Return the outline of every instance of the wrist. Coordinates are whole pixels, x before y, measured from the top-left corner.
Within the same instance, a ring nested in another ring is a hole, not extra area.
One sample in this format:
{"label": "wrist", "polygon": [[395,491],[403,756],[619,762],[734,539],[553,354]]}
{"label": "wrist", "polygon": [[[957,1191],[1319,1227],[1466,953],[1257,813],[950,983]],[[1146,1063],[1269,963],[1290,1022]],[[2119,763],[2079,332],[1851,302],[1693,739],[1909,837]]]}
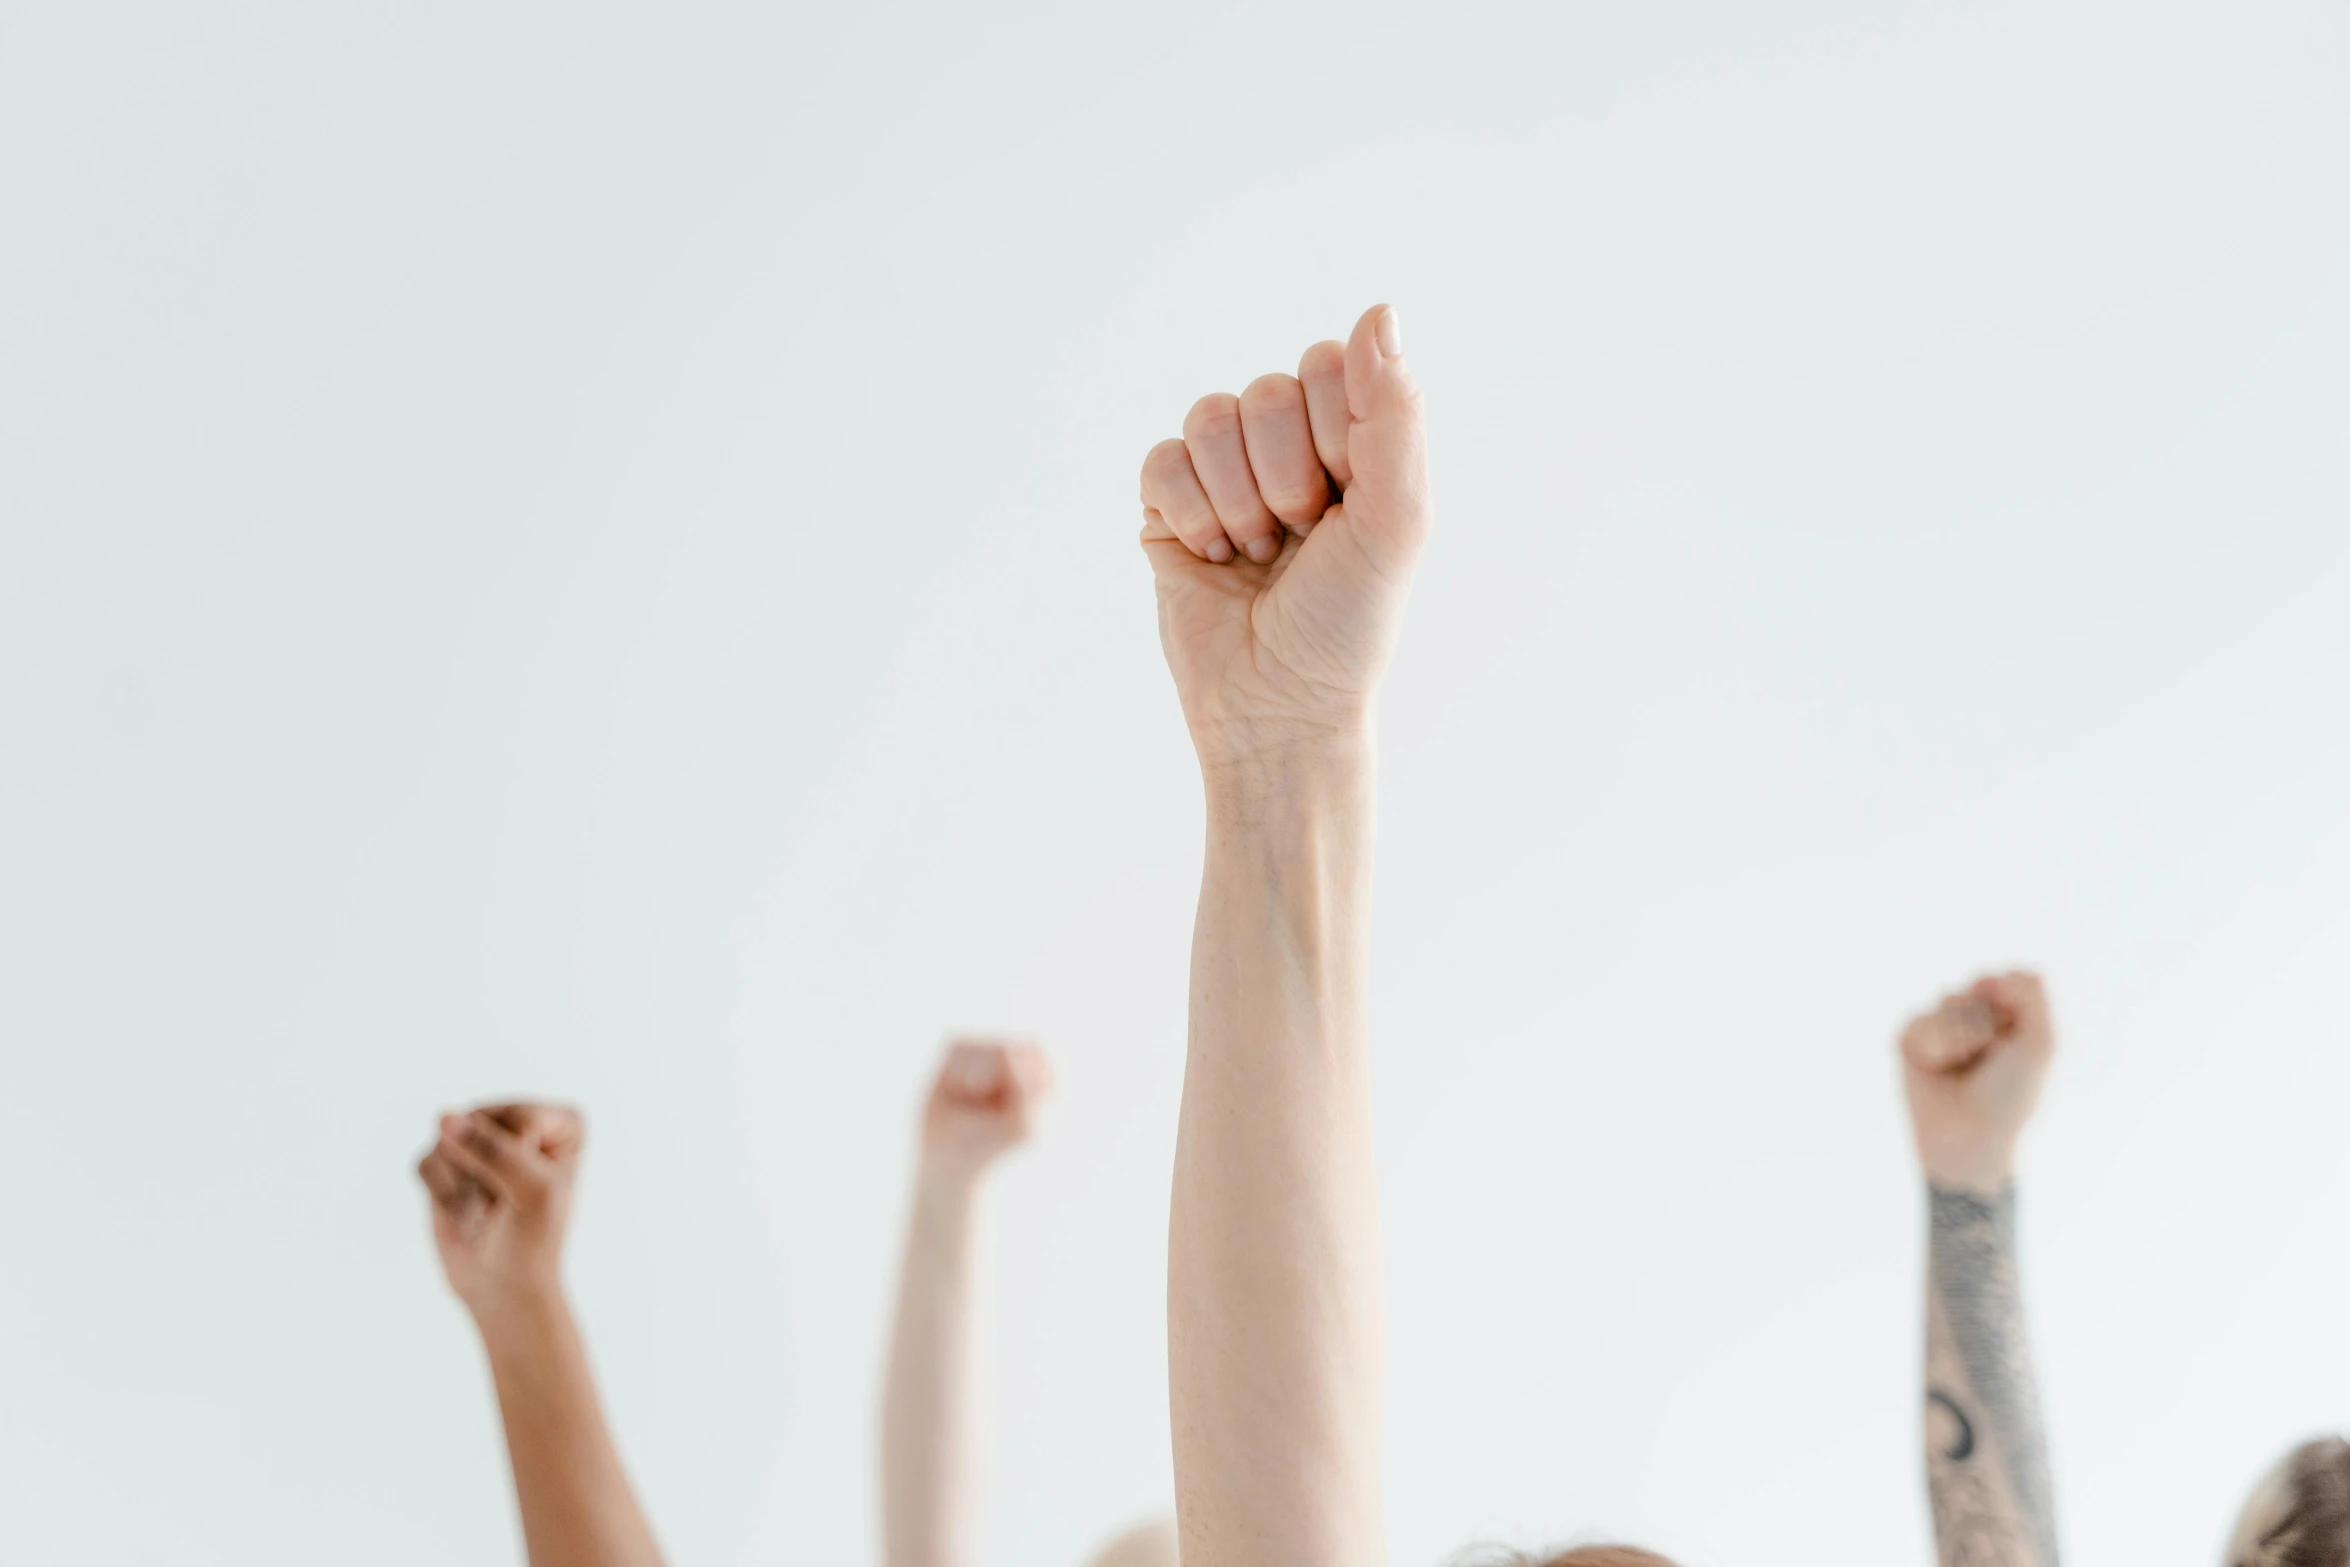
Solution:
{"label": "wrist", "polygon": [[1372,729],[1373,703],[1368,695],[1359,697],[1349,696],[1320,712],[1295,712],[1276,716],[1196,711],[1186,705],[1187,728],[1202,759],[1237,758],[1311,750],[1335,744],[1342,746],[1367,739]]}
{"label": "wrist", "polygon": [[481,1292],[465,1302],[479,1333],[493,1357],[535,1346],[570,1319],[569,1302],[558,1280],[548,1279]]}
{"label": "wrist", "polygon": [[1941,1191],[1962,1192],[1988,1199],[1996,1197],[2015,1183],[2015,1161],[2013,1147],[1996,1147],[1984,1149],[1942,1153],[1921,1160],[1922,1171],[1930,1187]]}
{"label": "wrist", "polygon": [[1375,739],[1367,723],[1313,732],[1293,732],[1252,745],[1199,745],[1199,757],[1210,823],[1243,825],[1268,819],[1284,819],[1338,805],[1353,805],[1364,801],[1375,773]]}
{"label": "wrist", "polygon": [[948,1209],[967,1206],[973,1202],[995,1162],[995,1153],[928,1145],[921,1151],[916,1174],[916,1200],[928,1209]]}

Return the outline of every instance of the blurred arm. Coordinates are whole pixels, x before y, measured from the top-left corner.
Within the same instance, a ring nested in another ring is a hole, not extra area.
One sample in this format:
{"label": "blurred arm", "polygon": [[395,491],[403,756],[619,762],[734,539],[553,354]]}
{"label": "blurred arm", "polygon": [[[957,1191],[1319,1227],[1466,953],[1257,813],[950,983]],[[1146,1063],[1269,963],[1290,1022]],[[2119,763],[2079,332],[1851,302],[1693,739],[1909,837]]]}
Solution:
{"label": "blurred arm", "polygon": [[882,1419],[883,1556],[888,1567],[966,1567],[974,1560],[978,1474],[983,1439],[971,1308],[979,1177],[973,1171],[926,1158],[918,1175],[887,1368]]}
{"label": "blurred arm", "polygon": [[561,1254],[585,1134],[584,1121],[569,1107],[524,1102],[443,1115],[439,1143],[419,1164],[419,1174],[432,1196],[435,1239],[445,1273],[476,1324],[488,1355],[501,1413],[531,1567],[659,1567],[661,1557],[623,1469],[601,1409],[586,1351],[560,1281]]}
{"label": "blurred arm", "polygon": [[565,1299],[558,1295],[516,1304],[480,1320],[507,1440],[530,1567],[660,1567],[661,1555],[623,1469],[604,1418],[581,1336]]}
{"label": "blurred arm", "polygon": [[1910,1021],[1900,1040],[1905,1090],[1930,1207],[1924,1437],[1929,1488],[1941,1567],[2057,1567],[2052,1483],[2036,1385],[2024,1328],[2016,1255],[2014,1173],[2018,1139],[2032,1115],[2056,1046],[2046,989],[2035,974],[1987,975]]}
{"label": "blurred arm", "polygon": [[1941,1567],[2057,1567],[2051,1477],[2036,1385],[2025,1332],[2016,1260],[2014,1185],[2009,1182],[1994,1195],[1931,1183],[1927,1304],[1926,1389],[1926,1468]]}

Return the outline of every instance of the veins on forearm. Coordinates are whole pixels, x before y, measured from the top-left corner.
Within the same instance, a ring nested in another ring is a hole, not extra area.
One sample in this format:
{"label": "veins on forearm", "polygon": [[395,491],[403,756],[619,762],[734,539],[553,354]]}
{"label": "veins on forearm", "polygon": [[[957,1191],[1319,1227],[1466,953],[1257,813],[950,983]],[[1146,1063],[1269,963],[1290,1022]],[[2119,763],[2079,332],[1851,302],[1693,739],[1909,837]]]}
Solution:
{"label": "veins on forearm", "polygon": [[2057,1567],[2051,1479],[2037,1391],[2026,1339],[2016,1261],[2013,1187],[1988,1200],[1967,1191],[1930,1187],[1928,1473],[1936,1533],[1943,1567]]}

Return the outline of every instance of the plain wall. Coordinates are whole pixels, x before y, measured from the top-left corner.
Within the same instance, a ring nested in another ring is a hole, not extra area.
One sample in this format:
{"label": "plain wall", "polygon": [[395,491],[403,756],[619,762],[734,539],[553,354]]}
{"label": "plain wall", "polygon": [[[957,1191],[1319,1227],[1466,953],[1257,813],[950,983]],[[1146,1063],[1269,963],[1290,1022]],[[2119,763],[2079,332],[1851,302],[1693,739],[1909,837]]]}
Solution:
{"label": "plain wall", "polygon": [[1428,393],[1440,518],[1386,703],[1374,1021],[1392,1316],[1390,1511],[1398,1567],[1483,1539],[1629,1534],[1703,1567],[1928,1560],[1917,1442],[1920,1207],[1888,1046],[1903,1013],[1987,964],[2046,968],[2064,1047],[2024,1176],[2025,1259],[2071,1554],[2084,1561],[2213,1561],[2247,1480],[2292,1438],[2350,1417],[2344,984],[2350,921],[2350,21],[2328,2],[825,6],[656,4],[0,5],[0,1558],[13,1563],[480,1564],[519,1557],[485,1372],[434,1266],[411,1166],[444,1104],[527,1091],[579,1100],[592,1127],[571,1275],[627,1454],[679,1566],[872,1559],[874,1406],[918,1090],[947,1029],[1024,1029],[1056,1053],[1065,1095],[1053,1134],[1002,1181],[996,1293],[1002,1432],[991,1562],[1057,1564],[1167,1498],[1162,1254],[1200,808],[1135,540],[1137,464],[1200,392],[1235,389],[1389,298]]}

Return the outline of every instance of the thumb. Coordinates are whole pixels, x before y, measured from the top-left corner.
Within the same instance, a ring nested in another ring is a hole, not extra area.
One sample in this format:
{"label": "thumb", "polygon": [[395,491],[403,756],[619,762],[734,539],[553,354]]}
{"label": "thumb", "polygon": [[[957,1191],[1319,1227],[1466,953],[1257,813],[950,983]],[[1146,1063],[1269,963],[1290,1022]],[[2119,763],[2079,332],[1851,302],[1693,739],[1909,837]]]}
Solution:
{"label": "thumb", "polygon": [[1375,305],[1358,320],[1345,350],[1345,378],[1349,418],[1347,447],[1351,478],[1345,494],[1345,515],[1367,545],[1386,558],[1408,565],[1424,539],[1429,521],[1422,394],[1403,356],[1399,318],[1392,305]]}
{"label": "thumb", "polygon": [[2019,970],[1980,979],[1973,991],[1998,1013],[2001,1021],[2029,1051],[2043,1055],[2053,1047],[2053,1032],[2050,1008],[2044,984],[2036,973]]}
{"label": "thumb", "polygon": [[997,1090],[1006,1074],[1007,1061],[1005,1047],[993,1041],[958,1038],[951,1043],[940,1073],[941,1085],[954,1097],[966,1100],[984,1099]]}
{"label": "thumb", "polygon": [[1915,1018],[1904,1031],[1899,1045],[1907,1064],[1916,1071],[1933,1076],[1960,1076],[1976,1065],[1993,1043],[1992,1021],[1986,1006],[1970,998],[1948,998],[1934,1010]]}

